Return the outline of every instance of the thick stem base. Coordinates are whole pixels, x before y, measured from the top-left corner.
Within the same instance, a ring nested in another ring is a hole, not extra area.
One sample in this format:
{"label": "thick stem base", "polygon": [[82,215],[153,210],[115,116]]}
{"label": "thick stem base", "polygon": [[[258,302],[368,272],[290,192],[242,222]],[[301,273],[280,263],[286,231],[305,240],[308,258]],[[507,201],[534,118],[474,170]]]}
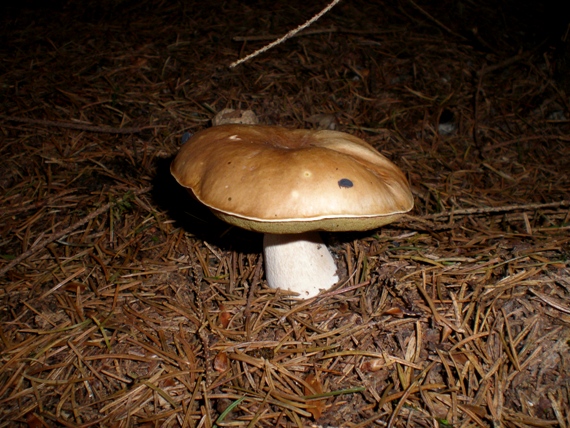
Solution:
{"label": "thick stem base", "polygon": [[315,296],[322,290],[328,289],[338,281],[337,269],[334,259],[321,239],[317,232],[309,232],[301,234],[288,234],[284,235],[264,234],[264,252],[266,277],[268,284],[271,288],[278,288],[298,292],[301,298],[309,298]]}

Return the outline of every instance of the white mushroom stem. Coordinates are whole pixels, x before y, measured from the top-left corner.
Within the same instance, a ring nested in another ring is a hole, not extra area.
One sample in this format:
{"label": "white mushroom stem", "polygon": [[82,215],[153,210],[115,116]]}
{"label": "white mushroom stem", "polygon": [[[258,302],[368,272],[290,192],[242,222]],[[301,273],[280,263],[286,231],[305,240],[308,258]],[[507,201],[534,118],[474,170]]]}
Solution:
{"label": "white mushroom stem", "polygon": [[337,268],[332,256],[318,234],[314,231],[300,234],[286,234],[282,235],[264,234],[264,252],[266,277],[268,284],[271,288],[279,288],[299,293],[301,298],[309,298],[315,296],[322,290],[328,289],[338,281]]}

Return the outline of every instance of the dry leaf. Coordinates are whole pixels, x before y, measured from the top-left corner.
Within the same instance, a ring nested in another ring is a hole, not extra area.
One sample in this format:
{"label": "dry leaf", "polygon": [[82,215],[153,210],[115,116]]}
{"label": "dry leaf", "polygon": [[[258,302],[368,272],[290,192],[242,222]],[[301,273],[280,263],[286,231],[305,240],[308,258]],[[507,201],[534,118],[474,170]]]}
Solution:
{"label": "dry leaf", "polygon": [[28,428],[41,428],[48,427],[48,425],[40,418],[34,413],[29,413],[26,419],[26,422],[28,426]]}
{"label": "dry leaf", "polygon": [[162,387],[170,387],[176,385],[176,383],[174,379],[172,378],[168,378],[162,381]]}
{"label": "dry leaf", "polygon": [[214,359],[213,366],[216,371],[223,372],[227,370],[229,366],[229,360],[227,355],[225,352],[221,352],[216,355]]}
{"label": "dry leaf", "polygon": [[460,366],[462,366],[468,361],[468,357],[463,353],[452,353],[454,354],[449,354],[449,355],[454,362]]}
{"label": "dry leaf", "polygon": [[386,363],[383,359],[377,358],[364,362],[361,366],[361,370],[364,372],[375,372],[380,370],[385,367],[386,367]]}
{"label": "dry leaf", "polygon": [[400,308],[396,307],[386,309],[383,313],[383,315],[391,315],[396,317],[401,318],[404,316],[404,312]]}
{"label": "dry leaf", "polygon": [[224,328],[227,328],[230,322],[231,318],[231,314],[230,312],[226,310],[225,305],[221,304],[219,304],[219,308],[220,312],[219,317],[219,321],[220,325]]}
{"label": "dry leaf", "polygon": [[[305,379],[306,382],[313,390],[310,389],[305,386],[304,391],[305,395],[313,395],[322,393],[322,386],[319,379],[313,374],[309,374]],[[325,407],[325,399],[315,399],[313,400],[307,400],[308,406],[306,410],[310,412],[313,416],[315,420],[319,419]]]}
{"label": "dry leaf", "polygon": [[63,289],[67,291],[76,292],[79,290],[79,292],[85,291],[87,289],[87,285],[83,283],[72,281],[64,286]]}

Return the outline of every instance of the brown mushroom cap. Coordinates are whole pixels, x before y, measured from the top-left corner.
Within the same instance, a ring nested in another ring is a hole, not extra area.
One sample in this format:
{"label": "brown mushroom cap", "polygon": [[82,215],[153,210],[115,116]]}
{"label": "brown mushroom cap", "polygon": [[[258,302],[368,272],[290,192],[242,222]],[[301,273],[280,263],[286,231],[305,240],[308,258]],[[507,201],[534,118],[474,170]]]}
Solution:
{"label": "brown mushroom cap", "polygon": [[243,125],[222,125],[200,131],[182,146],[171,166],[171,172],[176,180],[224,221],[249,230],[275,234],[298,233],[313,230],[342,231],[373,229],[391,222],[412,209],[413,199],[407,180],[399,168],[361,139],[345,133],[333,131],[293,130],[275,126]]}

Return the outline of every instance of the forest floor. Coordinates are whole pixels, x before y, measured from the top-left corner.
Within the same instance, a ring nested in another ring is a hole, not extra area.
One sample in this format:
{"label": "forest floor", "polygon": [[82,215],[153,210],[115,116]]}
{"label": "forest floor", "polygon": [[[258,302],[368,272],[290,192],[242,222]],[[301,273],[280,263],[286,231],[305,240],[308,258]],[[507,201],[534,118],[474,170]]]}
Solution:
{"label": "forest floor", "polygon": [[[0,427],[404,427],[570,427],[570,82],[568,42],[562,43],[566,28],[538,2],[438,2],[344,0],[303,33],[231,69],[229,65],[306,21],[327,4],[319,2],[211,2],[109,1],[26,3],[3,6],[0,54],[0,155],[5,165],[0,170]],[[168,169],[184,135],[210,126],[211,117],[226,107],[255,110],[261,123],[298,128],[334,128],[363,138],[398,165],[410,180],[416,208],[395,223],[370,232],[322,234],[340,266],[341,280],[333,290],[306,301],[267,287],[263,271],[261,235],[227,226],[189,196],[171,177]]]}

